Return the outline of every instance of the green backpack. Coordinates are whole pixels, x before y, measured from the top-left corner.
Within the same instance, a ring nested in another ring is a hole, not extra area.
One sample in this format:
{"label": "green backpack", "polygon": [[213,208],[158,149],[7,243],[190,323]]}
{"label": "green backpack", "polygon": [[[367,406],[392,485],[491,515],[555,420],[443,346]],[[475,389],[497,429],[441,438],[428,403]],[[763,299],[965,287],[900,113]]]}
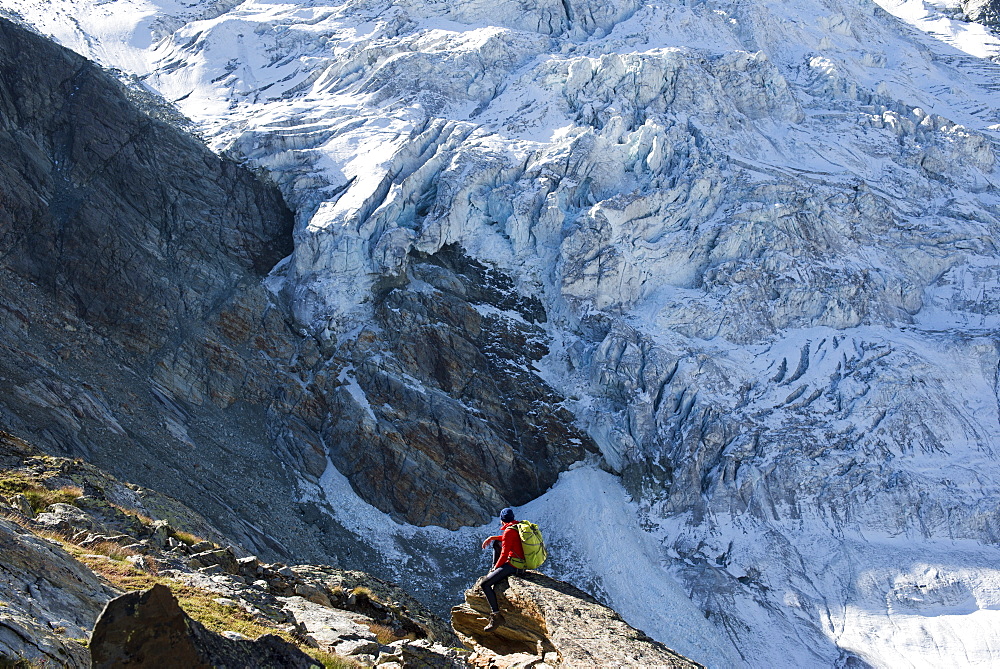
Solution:
{"label": "green backpack", "polygon": [[523,520],[517,523],[518,532],[520,537],[524,554],[524,561],[516,557],[511,557],[510,562],[516,569],[537,569],[548,558],[542,534],[537,524]]}

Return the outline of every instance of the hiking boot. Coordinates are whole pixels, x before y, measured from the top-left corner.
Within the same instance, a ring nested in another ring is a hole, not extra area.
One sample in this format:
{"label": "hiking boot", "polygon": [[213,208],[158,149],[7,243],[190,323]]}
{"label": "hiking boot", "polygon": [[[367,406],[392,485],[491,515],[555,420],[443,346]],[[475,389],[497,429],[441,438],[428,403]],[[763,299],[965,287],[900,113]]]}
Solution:
{"label": "hiking boot", "polygon": [[490,614],[488,623],[484,629],[484,632],[491,632],[504,625],[505,621],[503,615],[499,612],[494,612]]}

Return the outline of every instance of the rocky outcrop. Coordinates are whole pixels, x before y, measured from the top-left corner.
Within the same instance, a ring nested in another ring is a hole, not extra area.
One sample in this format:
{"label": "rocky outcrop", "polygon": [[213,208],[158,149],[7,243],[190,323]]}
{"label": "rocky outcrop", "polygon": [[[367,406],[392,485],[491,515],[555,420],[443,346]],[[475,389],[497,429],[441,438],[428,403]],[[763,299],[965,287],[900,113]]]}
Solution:
{"label": "rocky outcrop", "polygon": [[[0,607],[0,653],[5,657],[55,661],[66,666],[91,666],[84,645],[103,605],[122,591],[159,585],[177,592],[183,606],[194,605],[192,617],[233,641],[244,637],[237,629],[281,636],[304,647],[351,658],[358,663],[399,662],[409,667],[418,660],[432,666],[463,667],[465,653],[454,649],[460,643],[448,626],[398,586],[359,571],[346,571],[320,565],[289,565],[263,562],[237,546],[221,545],[192,534],[189,530],[203,527],[220,536],[201,516],[175,500],[121,481],[82,461],[46,456],[25,442],[0,431],[0,516],[11,520],[0,520],[0,581],[11,594]],[[171,654],[200,667],[204,653],[245,653],[200,627],[186,637],[179,632],[192,626],[168,596],[132,593],[105,616],[106,627],[98,633],[95,659],[118,666]],[[251,653],[262,658],[285,643],[271,639]],[[170,513],[171,521],[160,517],[161,510]],[[286,666],[280,656],[272,666]]]}
{"label": "rocky outcrop", "polygon": [[[89,657],[86,648],[82,645],[105,603],[116,595],[115,591],[53,541],[40,537],[10,521],[0,518],[0,627],[0,657],[21,658],[33,663],[50,663],[56,666],[89,667]],[[0,502],[0,514],[11,511]]]}
{"label": "rocky outcrop", "polygon": [[184,613],[168,587],[155,585],[146,591],[128,593],[108,602],[96,623],[89,643],[94,668],[105,669],[124,667],[160,667],[167,658],[178,666],[201,668],[228,666],[252,669],[307,669],[320,666],[317,662],[294,646],[273,635],[265,635],[254,641],[243,639],[231,639],[212,633]]}
{"label": "rocky outcrop", "polygon": [[380,508],[416,525],[435,524],[450,528],[485,523],[503,506],[524,504],[551,487],[560,471],[598,449],[585,432],[576,428],[559,395],[539,377],[535,364],[548,353],[549,336],[543,327],[547,316],[538,298],[520,294],[508,276],[467,256],[459,246],[451,245],[432,255],[412,253],[407,273],[385,280],[376,292],[375,320],[357,336],[340,377],[348,381],[332,394],[336,419],[323,432],[335,461],[359,493]]}
{"label": "rocky outcrop", "polygon": [[497,587],[498,597],[505,623],[494,632],[484,632],[490,608],[478,584],[465,593],[465,604],[452,609],[452,625],[463,642],[474,651],[469,662],[480,667],[582,667],[643,666],[696,668],[700,665],[678,654],[629,625],[614,611],[596,601],[593,597],[569,584],[535,572],[528,572],[523,576],[509,578],[506,586]]}

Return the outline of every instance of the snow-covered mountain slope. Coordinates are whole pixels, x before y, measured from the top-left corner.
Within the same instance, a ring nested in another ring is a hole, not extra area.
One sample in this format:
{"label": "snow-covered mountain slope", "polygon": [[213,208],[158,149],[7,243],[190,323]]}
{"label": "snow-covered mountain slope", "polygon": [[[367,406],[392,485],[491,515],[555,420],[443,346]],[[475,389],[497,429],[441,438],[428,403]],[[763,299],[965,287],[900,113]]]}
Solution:
{"label": "snow-covered mountain slope", "polygon": [[[613,546],[588,538],[587,511],[607,508],[608,480],[574,471],[530,507],[572,555],[555,568],[591,581],[626,618],[687,655],[713,665],[829,666],[863,662],[879,666],[986,665],[1000,661],[1000,463],[995,449],[1000,442],[1000,263],[996,154],[1000,115],[1000,40],[978,25],[959,22],[955,6],[891,0],[714,1],[659,4],[636,0],[245,2],[2,0],[6,10],[83,54],[136,75],[197,122],[208,142],[269,170],[298,212],[295,252],[271,284],[288,300],[300,325],[323,337],[347,341],[370,319],[369,294],[379,279],[406,274],[411,251],[431,253],[456,242],[478,260],[500,267],[544,304],[554,345],[540,371],[595,440],[634,501],[606,514],[635,515],[635,550],[615,559]],[[683,611],[682,591],[708,619],[687,635],[663,611]],[[437,541],[434,528],[398,530],[374,513],[371,526]]]}

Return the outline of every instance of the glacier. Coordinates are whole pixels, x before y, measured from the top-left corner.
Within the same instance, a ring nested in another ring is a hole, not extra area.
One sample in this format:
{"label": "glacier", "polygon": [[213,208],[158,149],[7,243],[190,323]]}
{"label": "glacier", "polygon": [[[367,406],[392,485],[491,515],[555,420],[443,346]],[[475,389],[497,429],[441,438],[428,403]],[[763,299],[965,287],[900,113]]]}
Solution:
{"label": "glacier", "polygon": [[[347,0],[0,0],[1,11],[158,93],[192,119],[209,146],[268,172],[297,213],[294,253],[269,280],[303,329],[328,340],[349,340],[370,317],[370,290],[382,277],[405,275],[411,252],[433,253],[450,244],[514,277],[519,290],[542,300],[553,345],[538,370],[602,450],[602,459],[565,472],[550,492],[519,510],[541,520],[565,556],[554,562],[554,573],[586,582],[629,621],[683,653],[710,666],[985,666],[1000,661],[1000,340],[1000,263],[996,152],[1000,128],[1000,38],[961,17],[958,2],[903,0],[702,1],[582,0]],[[303,499],[341,499],[331,513],[361,533],[449,545],[486,531],[404,527],[356,499],[332,463],[319,487],[303,482]],[[595,523],[627,529],[628,553],[594,532]]]}

